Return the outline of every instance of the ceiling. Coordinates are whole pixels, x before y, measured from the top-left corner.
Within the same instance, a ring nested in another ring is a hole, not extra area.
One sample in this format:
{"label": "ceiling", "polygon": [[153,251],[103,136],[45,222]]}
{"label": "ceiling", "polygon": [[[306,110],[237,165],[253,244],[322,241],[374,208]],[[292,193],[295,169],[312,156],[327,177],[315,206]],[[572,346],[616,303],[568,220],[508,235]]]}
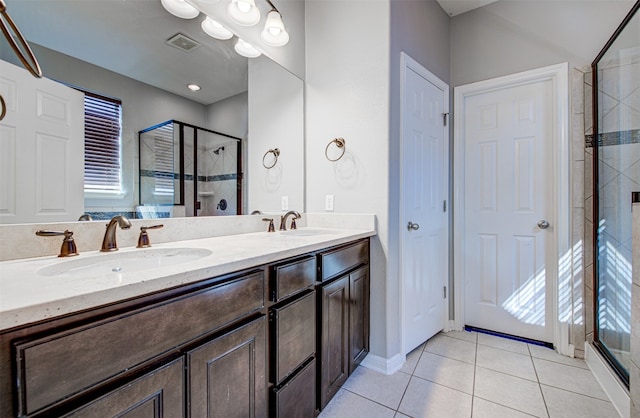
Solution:
{"label": "ceiling", "polygon": [[437,0],[437,1],[444,11],[451,16],[455,16],[466,12],[486,5],[494,2],[498,0]]}
{"label": "ceiling", "polygon": [[[247,59],[235,53],[232,41],[219,41],[204,34],[200,27],[203,15],[191,20],[180,19],[167,13],[157,0],[7,0],[7,10],[29,41],[98,66],[206,105],[243,92],[247,90]],[[490,3],[496,0],[436,0],[451,17]],[[165,41],[177,33],[182,33],[203,45],[189,53],[167,45]],[[185,86],[191,82],[203,86],[197,94],[190,91]]]}
{"label": "ceiling", "polygon": [[[167,12],[157,0],[7,0],[7,11],[30,43],[37,44],[195,101],[207,105],[247,90],[247,59],[234,52],[232,41],[219,41],[207,35],[199,28],[204,15],[188,20],[177,18]],[[166,41],[177,33],[181,33],[198,42],[202,45],[189,52],[167,45]],[[199,84],[203,89],[194,93],[186,88],[189,83]],[[43,66],[45,77],[48,69]]]}

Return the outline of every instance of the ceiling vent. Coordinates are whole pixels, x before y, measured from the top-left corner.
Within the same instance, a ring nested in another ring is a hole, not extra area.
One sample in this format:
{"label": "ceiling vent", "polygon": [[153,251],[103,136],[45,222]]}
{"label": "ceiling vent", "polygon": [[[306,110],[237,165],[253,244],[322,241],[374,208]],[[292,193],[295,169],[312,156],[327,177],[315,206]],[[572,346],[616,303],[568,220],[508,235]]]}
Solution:
{"label": "ceiling vent", "polygon": [[177,34],[168,39],[166,42],[169,45],[184,51],[186,52],[190,52],[196,49],[202,45],[200,43],[192,39],[181,33],[177,33]]}

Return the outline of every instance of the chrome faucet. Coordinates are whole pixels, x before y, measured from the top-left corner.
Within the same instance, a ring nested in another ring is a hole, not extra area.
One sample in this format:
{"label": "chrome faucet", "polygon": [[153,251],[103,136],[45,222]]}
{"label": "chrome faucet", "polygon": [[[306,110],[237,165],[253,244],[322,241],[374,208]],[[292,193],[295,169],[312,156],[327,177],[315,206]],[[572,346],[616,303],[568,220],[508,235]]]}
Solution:
{"label": "chrome faucet", "polygon": [[289,216],[293,216],[293,218],[291,222],[291,229],[295,230],[297,228],[295,220],[302,218],[299,212],[295,211],[288,211],[285,215],[281,216],[281,221],[279,229],[280,231],[284,231],[287,230],[286,225],[286,221]]}
{"label": "chrome faucet", "polygon": [[116,241],[116,224],[122,229],[129,229],[131,225],[130,221],[126,217],[122,215],[117,215],[111,219],[109,223],[106,225],[106,229],[103,241],[101,250],[102,252],[117,251],[118,249]]}

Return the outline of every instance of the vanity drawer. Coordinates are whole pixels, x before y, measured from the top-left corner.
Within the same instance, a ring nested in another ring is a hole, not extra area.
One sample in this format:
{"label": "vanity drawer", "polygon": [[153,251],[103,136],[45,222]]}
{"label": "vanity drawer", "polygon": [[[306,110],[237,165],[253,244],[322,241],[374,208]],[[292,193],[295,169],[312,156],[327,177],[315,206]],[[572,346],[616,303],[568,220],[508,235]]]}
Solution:
{"label": "vanity drawer", "polygon": [[272,416],[280,418],[294,417],[299,418],[314,418],[316,407],[316,363],[314,358],[298,373],[288,382],[280,388],[273,390],[271,394]]}
{"label": "vanity drawer", "polygon": [[14,343],[17,365],[19,406],[21,415],[31,414],[82,392],[98,384],[115,380],[131,369],[180,349],[185,344],[263,308],[264,304],[264,276],[261,270],[247,275],[125,313],[97,320],[88,324],[36,339]]}
{"label": "vanity drawer", "polygon": [[316,262],[315,257],[311,256],[288,263],[271,266],[270,271],[270,301],[277,302],[308,288],[314,286],[316,279]]}
{"label": "vanity drawer", "polygon": [[305,296],[279,308],[271,308],[270,317],[272,337],[271,370],[271,381],[277,385],[282,381],[306,360],[315,353],[316,338],[315,321],[315,292],[311,291]]}
{"label": "vanity drawer", "polygon": [[321,280],[325,281],[362,264],[368,262],[369,258],[369,247],[368,240],[364,240],[326,252],[319,254],[319,262],[321,270]]}

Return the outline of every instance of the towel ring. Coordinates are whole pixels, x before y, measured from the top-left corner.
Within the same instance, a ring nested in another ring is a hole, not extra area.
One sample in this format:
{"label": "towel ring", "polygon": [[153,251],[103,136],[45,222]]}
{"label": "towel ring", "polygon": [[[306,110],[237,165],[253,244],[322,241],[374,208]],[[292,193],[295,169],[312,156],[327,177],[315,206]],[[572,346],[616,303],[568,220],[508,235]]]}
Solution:
{"label": "towel ring", "polygon": [[1,94],[0,97],[0,121],[3,120],[6,114],[7,109],[6,104]]}
{"label": "towel ring", "polygon": [[[346,151],[346,140],[343,138],[334,138],[333,140],[329,142],[325,149],[325,155],[327,159],[331,162],[335,162],[341,159],[344,155]],[[336,147],[342,149],[342,153],[336,158],[335,159],[331,159],[328,154],[329,147],[335,143]]]}
{"label": "towel ring", "polygon": [[[269,169],[273,168],[277,163],[279,155],[280,155],[280,150],[277,148],[273,149],[269,149],[263,156],[262,163],[264,167],[264,168]],[[273,164],[269,165],[265,164],[265,160],[268,154],[270,154],[271,152],[274,156],[274,160]]]}
{"label": "towel ring", "polygon": [[[43,75],[39,64],[34,54],[26,40],[13,21],[6,10],[6,4],[4,0],[0,0],[0,14],[3,16],[0,19],[0,28],[9,44],[25,67],[34,77],[41,78]],[[14,39],[9,30],[9,27],[21,45],[19,46]],[[25,53],[19,48],[21,46]]]}

